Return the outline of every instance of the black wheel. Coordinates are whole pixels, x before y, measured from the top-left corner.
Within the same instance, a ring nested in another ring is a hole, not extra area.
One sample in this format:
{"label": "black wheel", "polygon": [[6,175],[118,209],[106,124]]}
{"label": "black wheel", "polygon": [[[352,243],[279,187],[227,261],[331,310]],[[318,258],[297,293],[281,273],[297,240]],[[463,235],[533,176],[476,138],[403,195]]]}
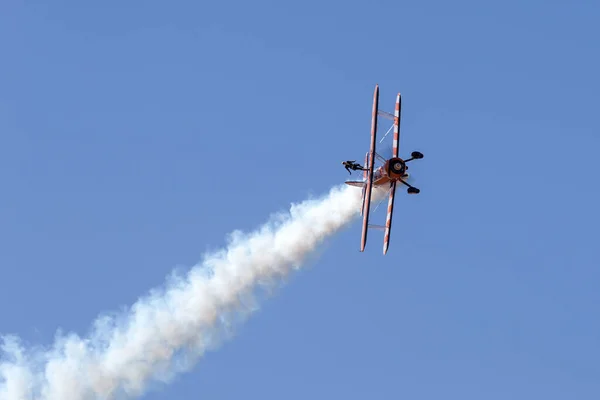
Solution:
{"label": "black wheel", "polygon": [[407,193],[410,194],[416,194],[420,193],[420,190],[418,188],[412,187],[410,187],[407,189]]}
{"label": "black wheel", "polygon": [[411,158],[418,159],[422,159],[424,157],[422,153],[417,151],[413,151],[415,152],[412,152],[411,156],[413,157]]}

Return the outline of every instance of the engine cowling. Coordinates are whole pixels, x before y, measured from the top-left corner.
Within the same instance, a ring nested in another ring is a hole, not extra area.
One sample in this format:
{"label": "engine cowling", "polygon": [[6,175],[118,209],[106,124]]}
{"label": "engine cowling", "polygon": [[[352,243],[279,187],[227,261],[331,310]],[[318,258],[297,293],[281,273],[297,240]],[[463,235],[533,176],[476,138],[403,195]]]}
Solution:
{"label": "engine cowling", "polygon": [[402,159],[398,158],[393,158],[388,161],[387,169],[387,173],[390,178],[397,178],[395,179],[402,178],[406,173],[406,164]]}

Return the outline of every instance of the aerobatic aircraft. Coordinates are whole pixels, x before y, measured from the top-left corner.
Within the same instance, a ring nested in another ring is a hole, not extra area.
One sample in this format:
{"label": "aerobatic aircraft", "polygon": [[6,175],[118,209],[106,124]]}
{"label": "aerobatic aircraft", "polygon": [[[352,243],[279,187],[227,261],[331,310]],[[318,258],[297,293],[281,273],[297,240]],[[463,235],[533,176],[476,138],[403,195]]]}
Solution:
{"label": "aerobatic aircraft", "polygon": [[[362,180],[348,180],[344,183],[353,186],[362,187],[362,204],[361,213],[363,220],[360,252],[363,252],[366,246],[367,232],[369,228],[384,230],[383,255],[388,252],[394,205],[396,186],[398,182],[407,186],[407,193],[412,194],[418,194],[420,190],[406,182],[408,176],[406,163],[413,160],[423,158],[423,154],[417,151],[413,151],[410,158],[404,159],[399,157],[399,145],[401,110],[401,93],[397,95],[394,114],[379,110],[379,86],[376,85],[373,98],[370,148],[365,157],[365,163]],[[369,216],[371,205],[371,195],[373,187],[387,188],[389,193],[387,214],[385,226],[369,225]],[[392,158],[386,159],[376,152],[376,140],[379,116],[393,121],[393,125],[379,142],[381,143],[393,127]],[[375,167],[376,158],[381,165]]]}

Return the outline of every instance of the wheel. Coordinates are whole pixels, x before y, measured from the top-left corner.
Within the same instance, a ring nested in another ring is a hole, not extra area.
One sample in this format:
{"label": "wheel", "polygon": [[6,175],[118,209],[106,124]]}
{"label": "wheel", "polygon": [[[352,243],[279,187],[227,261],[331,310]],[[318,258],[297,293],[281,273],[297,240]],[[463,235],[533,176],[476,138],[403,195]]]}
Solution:
{"label": "wheel", "polygon": [[422,159],[424,157],[422,153],[417,151],[413,151],[415,152],[412,152],[411,156],[413,157],[411,158],[418,159]]}
{"label": "wheel", "polygon": [[410,194],[416,194],[420,193],[420,190],[418,188],[412,187],[410,187],[407,189],[407,193]]}

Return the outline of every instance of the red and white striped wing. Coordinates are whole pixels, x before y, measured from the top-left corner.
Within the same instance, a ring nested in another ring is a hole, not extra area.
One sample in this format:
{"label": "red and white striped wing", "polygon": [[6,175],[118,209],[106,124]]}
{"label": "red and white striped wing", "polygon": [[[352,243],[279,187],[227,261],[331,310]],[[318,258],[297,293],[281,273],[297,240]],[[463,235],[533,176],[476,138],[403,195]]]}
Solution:
{"label": "red and white striped wing", "polygon": [[365,188],[365,195],[363,205],[363,222],[361,240],[361,247],[360,251],[363,252],[366,245],[368,227],[373,179],[373,174],[376,146],[376,137],[378,114],[379,86],[376,85],[373,98],[372,116],[370,149],[368,155],[368,163],[367,180]]}
{"label": "red and white striped wing", "polygon": [[[365,184],[362,189],[361,202],[361,207],[360,214],[362,217],[364,210],[364,205],[366,189],[366,184]],[[365,161],[363,165],[364,165],[366,169],[368,167],[369,153],[368,151],[365,156]],[[368,175],[367,177],[367,175],[368,171],[364,169],[363,174],[363,179],[366,183]]]}
{"label": "red and white striped wing", "polygon": [[387,214],[384,235],[383,254],[386,255],[389,245],[392,222],[394,204],[396,187],[396,181],[390,181],[390,192],[389,196]]}
{"label": "red and white striped wing", "polygon": [[395,107],[394,120],[393,143],[392,153],[392,157],[398,157],[399,153],[399,143],[400,129],[401,107],[401,95],[402,94],[398,93]]}

